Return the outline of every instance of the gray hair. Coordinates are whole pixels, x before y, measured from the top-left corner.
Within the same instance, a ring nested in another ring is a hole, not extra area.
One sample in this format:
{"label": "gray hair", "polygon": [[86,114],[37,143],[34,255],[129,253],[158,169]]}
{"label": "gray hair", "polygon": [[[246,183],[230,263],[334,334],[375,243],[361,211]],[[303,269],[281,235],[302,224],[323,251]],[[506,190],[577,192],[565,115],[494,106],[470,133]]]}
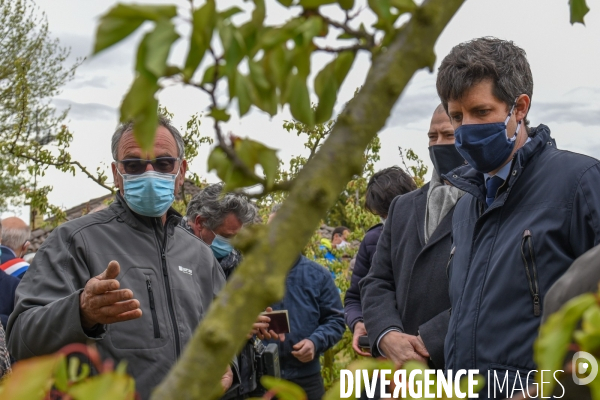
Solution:
{"label": "gray hair", "polygon": [[15,251],[19,250],[29,239],[31,234],[31,231],[29,227],[16,228],[12,228],[8,227],[1,231],[2,245],[7,247]]}
{"label": "gray hair", "polygon": [[[447,113],[448,109],[448,101],[459,100],[473,86],[484,80],[490,79],[493,83],[493,95],[505,103],[509,109],[520,94],[527,94],[531,99],[533,91],[533,79],[531,70],[524,50],[512,42],[491,37],[483,37],[456,45],[445,58],[440,65],[436,84],[438,94]],[[524,122],[527,127],[529,122],[525,117]]]}
{"label": "gray hair", "polygon": [[[171,133],[174,138],[178,148],[178,157],[183,159],[184,155],[184,142],[183,138],[178,130],[172,125],[170,120],[164,115],[159,115],[158,120],[159,125],[164,127]],[[134,125],[133,121],[128,122],[120,124],[114,133],[111,140],[111,150],[113,159],[116,161],[118,156],[118,146],[123,134],[132,130]]]}
{"label": "gray hair", "polygon": [[193,222],[198,214],[205,219],[205,226],[210,229],[213,230],[220,226],[228,215],[232,213],[238,218],[243,225],[253,222],[257,214],[257,210],[254,204],[251,203],[246,196],[236,193],[223,193],[224,184],[219,183],[209,185],[195,195],[189,203],[187,208],[186,217],[189,221]]}

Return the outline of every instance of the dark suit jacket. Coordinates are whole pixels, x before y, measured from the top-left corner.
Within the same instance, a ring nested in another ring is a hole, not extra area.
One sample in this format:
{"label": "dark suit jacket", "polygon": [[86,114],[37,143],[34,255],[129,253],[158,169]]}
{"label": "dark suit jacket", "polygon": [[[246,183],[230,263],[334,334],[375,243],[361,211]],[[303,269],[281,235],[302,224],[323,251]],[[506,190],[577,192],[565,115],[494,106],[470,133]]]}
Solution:
{"label": "dark suit jacket", "polygon": [[370,272],[360,283],[364,322],[374,356],[380,356],[376,344],[381,334],[390,328],[395,327],[408,334],[415,335],[420,334],[430,354],[433,366],[440,369],[444,367],[444,341],[448,325],[450,304],[448,292],[448,281],[446,269],[451,249],[451,234],[453,209],[444,217],[426,245],[424,233],[426,202],[429,184],[422,188],[395,198],[392,202],[383,232],[379,239],[376,252]]}

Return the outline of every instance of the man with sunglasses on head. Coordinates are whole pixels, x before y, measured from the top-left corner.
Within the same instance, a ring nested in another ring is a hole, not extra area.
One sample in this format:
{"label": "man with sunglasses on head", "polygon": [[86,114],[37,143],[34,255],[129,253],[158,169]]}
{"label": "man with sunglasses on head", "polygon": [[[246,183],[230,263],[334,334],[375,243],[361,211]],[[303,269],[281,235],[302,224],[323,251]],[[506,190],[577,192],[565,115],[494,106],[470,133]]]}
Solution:
{"label": "man with sunglasses on head", "polygon": [[[469,164],[446,174],[443,178],[466,193],[458,202],[453,215],[452,234],[453,241],[452,260],[449,264],[449,289],[451,312],[445,344],[445,361],[447,370],[476,369],[485,377],[489,371],[501,383],[507,377],[505,388],[525,387],[534,380],[533,344],[537,336],[543,313],[543,301],[553,283],[564,274],[575,259],[600,242],[600,162],[594,158],[558,149],[547,125],[529,126],[528,118],[533,90],[533,76],[524,50],[509,41],[485,37],[456,45],[441,63],[437,79],[437,90],[455,131],[457,150]],[[512,393],[494,388],[489,392],[484,389],[478,398],[494,397],[503,399]],[[549,397],[551,393],[540,393],[539,397]]]}
{"label": "man with sunglasses on head", "polygon": [[[30,268],[17,289],[15,310],[9,320],[7,334],[11,355],[19,360],[56,352],[69,343],[95,343],[102,357],[116,361],[127,360],[127,371],[136,379],[136,388],[143,399],[149,398],[153,388],[161,382],[181,353],[215,296],[224,285],[225,276],[210,248],[180,225],[181,217],[171,206],[183,183],[187,165],[184,159],[184,143],[180,134],[165,117],[160,117],[152,152],[144,152],[133,137],[133,123],[120,125],[112,136],[113,175],[117,193],[114,202],[106,209],[65,223],[54,230],[38,251]],[[222,384],[225,390],[232,384],[232,371],[228,369],[223,376]]]}

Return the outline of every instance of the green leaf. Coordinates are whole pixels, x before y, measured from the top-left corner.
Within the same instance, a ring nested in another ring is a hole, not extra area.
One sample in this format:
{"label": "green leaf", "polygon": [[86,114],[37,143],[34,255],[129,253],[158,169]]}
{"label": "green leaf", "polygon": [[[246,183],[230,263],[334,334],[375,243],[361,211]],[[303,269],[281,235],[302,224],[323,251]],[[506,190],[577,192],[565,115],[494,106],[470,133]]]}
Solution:
{"label": "green leaf", "polygon": [[311,40],[320,33],[323,27],[323,21],[321,17],[313,16],[308,18],[305,22],[296,29],[296,33],[302,34],[302,42],[304,46],[306,46],[313,41]]}
{"label": "green leaf", "polygon": [[67,393],[75,400],[101,400],[105,399],[118,400],[127,400],[133,398],[135,391],[134,379],[126,375],[113,372],[92,377],[82,382],[72,386]]}
{"label": "green leaf", "polygon": [[152,152],[158,123],[158,100],[151,96],[145,108],[133,119],[134,123],[133,132],[136,141],[143,151]]}
{"label": "green leaf", "polygon": [[154,96],[154,95],[159,88],[157,81],[144,75],[138,75],[134,81],[129,91],[126,95],[121,105],[121,116],[120,118],[121,122],[127,122],[132,120],[146,109],[147,105]]}
{"label": "green leaf", "polygon": [[184,79],[190,80],[203,59],[204,55],[210,44],[212,37],[216,21],[216,12],[214,0],[208,0],[203,6],[194,11],[193,16],[193,25],[189,49],[184,68]]}
{"label": "green leaf", "polygon": [[406,13],[410,13],[414,12],[417,8],[417,7],[413,0],[390,0],[390,5],[394,7],[399,11],[399,15]]}
{"label": "green leaf", "polygon": [[57,389],[64,392],[68,389],[68,381],[67,358],[63,357],[59,362],[55,374],[55,380],[54,384]]}
{"label": "green leaf", "polygon": [[392,22],[393,16],[390,10],[390,0],[368,0],[368,4],[371,9],[378,17],[378,22],[372,26],[382,30],[389,31],[393,29]]}
{"label": "green leaf", "polygon": [[596,304],[587,309],[583,315],[582,330],[579,330],[574,333],[575,340],[583,351],[590,352],[596,352],[600,347],[600,307]]}
{"label": "green leaf", "polygon": [[171,19],[177,15],[177,7],[174,5],[152,5],[130,4],[122,4],[120,3],[107,12],[103,17],[112,17],[124,19],[139,18],[146,20],[157,21],[163,19]]}
{"label": "green leaf", "polygon": [[219,16],[224,20],[229,18],[233,16],[242,12],[244,11],[240,8],[236,6],[234,6],[224,11],[219,13]]}
{"label": "green leaf", "polygon": [[21,361],[15,365],[13,372],[2,384],[3,389],[2,394],[2,399],[21,400],[40,400],[45,398],[54,381],[53,375],[60,365],[61,359],[64,359],[64,355],[51,355],[33,358]]}
{"label": "green leaf", "polygon": [[254,25],[258,26],[262,26],[264,22],[266,15],[266,9],[264,0],[254,0],[255,6],[255,8],[252,13],[252,16],[251,20]]}
{"label": "green leaf", "polygon": [[230,116],[225,109],[220,109],[212,108],[209,114],[209,116],[213,118],[218,121],[220,121],[227,122],[230,118]]}
{"label": "green leaf", "polygon": [[[215,79],[215,71],[216,67],[215,65],[211,65],[205,70],[202,81],[200,82],[203,84],[211,83],[212,84]],[[220,64],[217,71],[217,75],[216,80],[217,80],[221,79],[224,75],[224,66]]]}
{"label": "green leaf", "polygon": [[336,0],[300,0],[299,5],[306,9],[315,9],[323,5],[336,3],[338,1]]}
{"label": "green leaf", "polygon": [[247,139],[241,139],[236,141],[234,147],[239,158],[254,172],[256,165],[260,165],[263,169],[267,183],[267,188],[270,188],[274,183],[279,163],[279,160],[276,154],[276,150],[268,147],[259,142]]}
{"label": "green leaf", "polygon": [[340,88],[345,79],[348,73],[352,66],[355,59],[355,53],[351,51],[346,51],[339,54],[336,59],[335,64],[335,73],[334,71],[336,82]]}
{"label": "green leaf", "polygon": [[146,47],[145,56],[145,66],[148,71],[158,78],[163,76],[166,70],[168,56],[172,45],[179,37],[175,30],[174,24],[169,20],[161,20],[157,22],[154,30],[147,34],[147,39],[143,42]]}
{"label": "green leaf", "polygon": [[306,394],[302,388],[296,384],[286,380],[265,375],[261,379],[261,383],[263,387],[276,394],[278,399],[285,400],[303,400],[307,399]]}
{"label": "green leaf", "polygon": [[586,3],[586,0],[569,0],[570,10],[570,20],[571,24],[580,23],[585,25],[584,20],[585,15],[590,11]]}
{"label": "green leaf", "polygon": [[250,76],[254,84],[259,88],[263,90],[268,90],[271,86],[265,75],[264,71],[261,65],[253,61],[248,62],[250,72]]}
{"label": "green leaf", "polygon": [[238,100],[238,102],[240,117],[246,114],[249,110],[252,103],[251,96],[251,91],[252,91],[250,82],[247,76],[238,73],[236,77],[236,97]]}
{"label": "green leaf", "polygon": [[351,10],[354,6],[354,0],[338,0],[338,3],[343,10]]}
{"label": "green leaf", "polygon": [[226,185],[226,190],[232,190],[237,188],[250,186],[256,184],[257,182],[245,176],[239,169],[234,166],[232,161],[228,158],[222,148],[215,147],[209,156],[208,161],[208,171],[216,170],[217,175]]}
{"label": "green leaf", "polygon": [[[554,371],[562,369],[564,359],[569,347],[573,333],[578,322],[586,310],[596,304],[596,297],[592,294],[588,293],[577,297],[569,301],[557,312],[549,317],[545,323],[541,326],[539,335],[534,344],[534,360],[539,370],[550,370]],[[536,379],[537,383],[542,387],[544,393],[551,393],[554,386],[554,380],[550,380],[550,383],[546,382],[542,385],[541,380],[541,374],[537,374]]]}
{"label": "green leaf", "polygon": [[225,65],[225,74],[231,78],[235,73],[239,64],[245,56],[246,49],[244,40],[238,28],[237,28],[232,25],[223,25],[220,31],[221,40],[223,45],[226,64]]}
{"label": "green leaf", "polygon": [[277,0],[279,3],[286,7],[291,7],[293,3],[293,0]]}
{"label": "green leaf", "polygon": [[324,88],[319,98],[319,102],[315,111],[315,123],[318,124],[326,122],[331,119],[337,96],[338,87],[334,79],[330,79],[325,82]]}
{"label": "green leaf", "polygon": [[101,19],[96,32],[96,36],[93,54],[96,54],[123,40],[140,27],[145,20],[140,18],[136,19],[126,19],[107,17],[106,16],[101,18]]}
{"label": "green leaf", "polygon": [[177,10],[176,6],[166,5],[168,6],[125,4],[118,4],[101,17],[97,30],[93,54],[96,54],[105,49],[123,40],[135,31],[143,22],[148,20],[152,21],[167,20],[172,18],[177,15]]}
{"label": "green leaf", "polygon": [[314,126],[314,113],[311,107],[310,98],[305,78],[299,75],[293,75],[290,90],[291,94],[289,100],[291,115],[297,120],[309,126]]}

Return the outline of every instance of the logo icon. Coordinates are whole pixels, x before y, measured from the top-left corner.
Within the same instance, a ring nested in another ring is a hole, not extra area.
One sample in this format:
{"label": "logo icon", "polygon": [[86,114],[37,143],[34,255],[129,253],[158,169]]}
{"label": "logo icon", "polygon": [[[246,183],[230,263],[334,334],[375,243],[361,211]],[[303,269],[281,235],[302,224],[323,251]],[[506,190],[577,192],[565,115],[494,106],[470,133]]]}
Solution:
{"label": "logo icon", "polygon": [[[572,362],[572,376],[575,384],[580,385],[586,385],[592,382],[596,377],[598,373],[598,363],[595,357],[591,354],[583,351],[579,351],[573,355]],[[589,374],[584,378],[579,378],[579,376]]]}
{"label": "logo icon", "polygon": [[186,274],[191,275],[192,275],[192,270],[187,268],[185,268],[181,266],[179,266],[179,271],[180,271]]}

